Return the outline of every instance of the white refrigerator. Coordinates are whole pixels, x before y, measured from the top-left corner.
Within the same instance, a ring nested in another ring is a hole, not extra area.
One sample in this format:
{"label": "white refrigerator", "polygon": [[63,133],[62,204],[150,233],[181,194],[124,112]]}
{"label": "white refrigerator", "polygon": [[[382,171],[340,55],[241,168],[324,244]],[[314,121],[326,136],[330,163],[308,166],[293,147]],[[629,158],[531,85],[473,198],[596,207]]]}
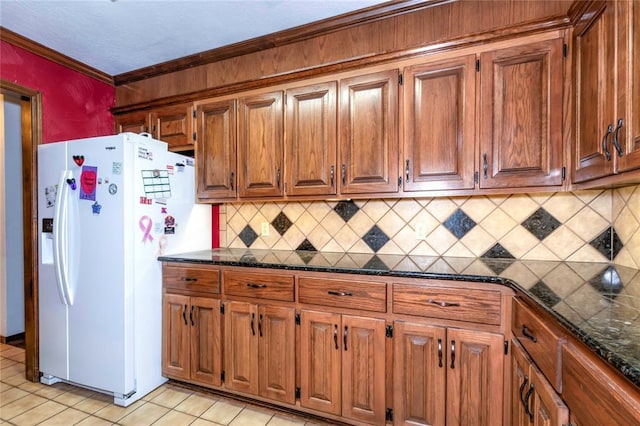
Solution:
{"label": "white refrigerator", "polygon": [[211,248],[211,206],[195,204],[194,159],[167,151],[167,143],[131,133],[116,135],[45,144],[38,147],[39,303],[39,367],[42,383],[49,384],[63,381],[114,395],[114,404],[128,406],[167,380],[161,375],[162,285],[160,255]]}

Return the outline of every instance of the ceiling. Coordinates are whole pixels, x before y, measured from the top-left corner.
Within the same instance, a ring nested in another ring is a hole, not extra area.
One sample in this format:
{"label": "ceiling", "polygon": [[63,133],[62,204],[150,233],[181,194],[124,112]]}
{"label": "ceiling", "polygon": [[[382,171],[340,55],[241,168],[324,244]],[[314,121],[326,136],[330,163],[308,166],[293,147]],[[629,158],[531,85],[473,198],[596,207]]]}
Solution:
{"label": "ceiling", "polygon": [[73,1],[51,0],[0,0],[0,26],[105,73],[113,76],[223,46],[265,35],[384,2],[380,0],[188,0],[181,1],[161,0],[77,0]]}

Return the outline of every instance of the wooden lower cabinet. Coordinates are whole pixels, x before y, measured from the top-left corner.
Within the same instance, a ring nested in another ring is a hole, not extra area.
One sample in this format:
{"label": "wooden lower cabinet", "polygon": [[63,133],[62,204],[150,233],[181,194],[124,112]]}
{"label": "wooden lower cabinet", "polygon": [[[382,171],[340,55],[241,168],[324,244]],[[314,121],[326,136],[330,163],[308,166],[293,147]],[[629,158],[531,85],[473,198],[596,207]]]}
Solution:
{"label": "wooden lower cabinet", "polygon": [[567,424],[569,416],[568,408],[542,373],[537,367],[517,340],[513,338],[512,343],[511,392],[511,426],[528,426],[532,424],[536,426],[562,426]]}
{"label": "wooden lower cabinet", "polygon": [[315,311],[301,310],[301,341],[300,345],[301,361],[301,406],[364,422],[376,424],[384,424],[386,411],[385,398],[385,321],[381,319],[344,315]]}
{"label": "wooden lower cabinet", "polygon": [[294,308],[263,305],[233,301],[225,304],[225,386],[233,390],[261,396],[289,404],[295,404],[295,312]]}
{"label": "wooden lower cabinet", "polygon": [[394,328],[394,424],[409,425],[456,425],[471,424],[488,426],[502,424],[503,399],[504,337],[499,334],[396,321]]}
{"label": "wooden lower cabinet", "polygon": [[163,297],[163,348],[162,367],[163,375],[168,377],[196,382],[204,385],[221,386],[221,353],[220,300],[204,297],[192,297],[184,295],[167,293]]}

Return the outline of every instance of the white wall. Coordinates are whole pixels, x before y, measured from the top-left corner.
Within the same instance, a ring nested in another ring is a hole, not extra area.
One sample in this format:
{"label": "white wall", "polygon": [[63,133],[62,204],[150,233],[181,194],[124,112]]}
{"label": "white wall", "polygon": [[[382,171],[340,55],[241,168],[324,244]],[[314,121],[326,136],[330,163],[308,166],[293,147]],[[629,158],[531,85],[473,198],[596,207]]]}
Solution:
{"label": "white wall", "polygon": [[3,106],[4,126],[3,140],[0,144],[0,164],[4,163],[3,172],[0,172],[0,229],[0,236],[2,243],[0,250],[0,312],[0,335],[6,337],[24,332],[23,249],[22,190],[21,124],[20,103],[4,97]]}

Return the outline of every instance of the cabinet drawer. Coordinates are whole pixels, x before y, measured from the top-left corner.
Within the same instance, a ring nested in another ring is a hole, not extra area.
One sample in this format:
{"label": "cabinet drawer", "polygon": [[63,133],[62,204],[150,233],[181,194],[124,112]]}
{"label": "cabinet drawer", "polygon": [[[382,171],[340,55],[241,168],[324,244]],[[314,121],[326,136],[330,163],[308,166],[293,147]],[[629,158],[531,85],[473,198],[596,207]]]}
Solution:
{"label": "cabinet drawer", "polygon": [[571,345],[564,345],[562,349],[562,357],[563,363],[562,376],[563,386],[562,397],[566,402],[577,424],[584,425],[635,425],[640,424],[640,392],[631,384],[619,376],[605,363],[591,354]]}
{"label": "cabinet drawer", "polygon": [[226,295],[261,298],[268,299],[286,301],[294,301],[294,279],[292,275],[261,273],[253,273],[241,271],[223,271],[223,282],[224,292]]}
{"label": "cabinet drawer", "polygon": [[561,390],[561,347],[564,342],[564,338],[557,332],[550,328],[517,298],[514,298],[513,309],[512,331],[514,335],[524,347],[536,364],[558,392]]}
{"label": "cabinet drawer", "polygon": [[393,313],[417,315],[429,317],[494,325],[499,325],[501,321],[501,295],[500,291],[470,289],[446,287],[432,287],[408,284],[401,284],[395,283],[393,290]]}
{"label": "cabinet drawer", "polygon": [[209,267],[205,265],[199,266],[181,266],[170,264],[172,265],[164,265],[162,270],[163,276],[163,286],[166,288],[180,289],[192,291],[215,293],[220,293],[220,270],[216,267]]}
{"label": "cabinet drawer", "polygon": [[300,303],[304,303],[363,310],[369,311],[382,312],[386,311],[386,283],[347,280],[305,277],[299,277],[299,299]]}

